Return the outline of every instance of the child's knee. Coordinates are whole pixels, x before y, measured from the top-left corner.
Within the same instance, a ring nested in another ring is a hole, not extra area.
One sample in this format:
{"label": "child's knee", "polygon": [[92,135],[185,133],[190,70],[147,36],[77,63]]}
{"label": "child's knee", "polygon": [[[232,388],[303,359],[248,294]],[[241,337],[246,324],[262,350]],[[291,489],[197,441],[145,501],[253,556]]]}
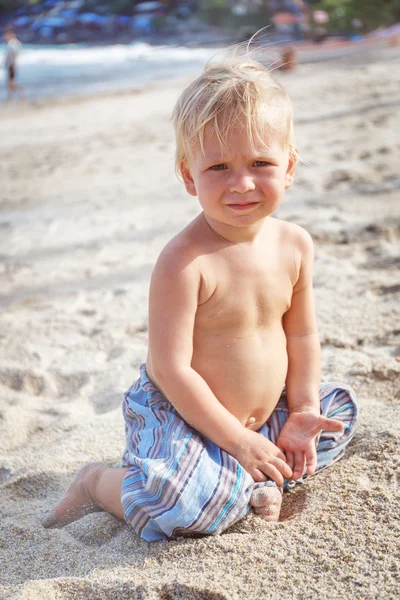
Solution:
{"label": "child's knee", "polygon": [[342,456],[347,446],[353,437],[356,430],[359,416],[359,409],[357,399],[354,390],[348,385],[334,382],[321,385],[321,411],[323,416],[340,421],[343,425],[343,430],[334,432],[323,430],[318,441],[317,447],[318,463],[318,470],[333,463]]}
{"label": "child's knee", "polygon": [[321,385],[321,411],[324,416],[343,422],[344,426],[344,434],[349,432],[354,433],[359,419],[359,404],[354,390],[346,384],[334,382]]}

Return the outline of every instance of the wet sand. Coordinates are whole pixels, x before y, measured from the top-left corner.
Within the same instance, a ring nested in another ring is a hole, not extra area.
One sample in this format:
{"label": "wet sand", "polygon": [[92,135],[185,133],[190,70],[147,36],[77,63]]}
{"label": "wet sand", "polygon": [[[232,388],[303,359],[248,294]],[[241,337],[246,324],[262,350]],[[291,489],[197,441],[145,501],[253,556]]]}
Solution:
{"label": "wet sand", "polygon": [[105,513],[94,513],[59,530],[44,530],[39,522],[84,462],[101,460],[116,466],[125,443],[120,401],[146,356],[148,283],[152,267],[163,245],[199,211],[195,198],[189,197],[173,174],[174,143],[168,115],[184,83],[154,85],[144,92],[1,108],[0,221],[0,497],[1,599],[26,600],[118,599],[163,600],[242,600],[398,598],[399,582],[400,334],[400,187],[399,164],[400,51],[398,47],[311,65],[300,65],[296,71],[278,74],[294,99],[297,139],[302,159],[294,185],[277,215],[300,224],[312,234],[316,245],[315,290],[323,354],[323,379],[351,383],[359,397],[362,411],[360,427],[344,459],[284,498],[281,522],[270,525],[251,515],[221,536],[149,544],[138,539],[124,523]]}

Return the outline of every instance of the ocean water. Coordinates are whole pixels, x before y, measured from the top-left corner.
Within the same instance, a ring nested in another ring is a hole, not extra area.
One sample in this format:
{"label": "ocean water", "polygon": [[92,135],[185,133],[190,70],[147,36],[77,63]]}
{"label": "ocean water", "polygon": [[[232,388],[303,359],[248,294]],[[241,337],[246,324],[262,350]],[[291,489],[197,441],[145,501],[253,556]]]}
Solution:
{"label": "ocean water", "polygon": [[[72,96],[144,87],[149,82],[199,74],[207,61],[224,52],[224,48],[192,48],[176,46],[155,46],[142,42],[135,42],[125,45],[121,44],[92,47],[83,44],[53,45],[23,45],[18,57],[17,81],[22,85],[27,96],[31,99]],[[329,43],[312,47],[298,45],[298,62],[314,62],[322,60],[333,60],[353,54],[365,55],[365,60],[368,60],[368,54],[380,44],[374,44],[372,48],[365,48],[364,44],[355,42],[346,44],[342,47]],[[5,50],[4,44],[0,44],[0,103],[6,99],[6,73],[2,67]],[[269,44],[262,52],[266,64],[272,64],[277,57],[282,39],[277,45]]]}
{"label": "ocean water", "polygon": [[[136,42],[128,45],[115,45],[99,47],[89,47],[84,45],[72,44],[60,46],[44,46],[24,45],[19,53],[17,79],[30,99],[83,95],[99,92],[139,88],[154,80],[166,79],[199,73],[206,62],[218,53],[217,48],[193,48],[165,46],[152,46],[146,43]],[[0,76],[3,80],[0,90],[0,103],[6,99],[6,77],[4,68]],[[5,46],[0,46],[0,55],[5,53]]]}

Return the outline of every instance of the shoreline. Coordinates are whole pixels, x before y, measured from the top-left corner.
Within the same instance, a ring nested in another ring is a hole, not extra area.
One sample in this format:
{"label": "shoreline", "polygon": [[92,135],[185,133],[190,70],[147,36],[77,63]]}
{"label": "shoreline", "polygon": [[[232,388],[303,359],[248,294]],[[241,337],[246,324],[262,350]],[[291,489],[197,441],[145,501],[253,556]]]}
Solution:
{"label": "shoreline", "polygon": [[[0,102],[0,111],[2,106],[8,111],[13,111],[28,107],[41,108],[51,105],[90,101],[96,98],[109,98],[127,95],[141,94],[160,86],[164,86],[166,81],[172,85],[177,85],[181,82],[187,81],[199,70],[194,66],[192,72],[182,73],[175,76],[165,75],[148,81],[124,82],[106,89],[108,82],[104,82],[104,90],[72,91],[61,96],[53,95],[35,97],[31,99],[7,101]],[[299,44],[296,48],[298,65],[309,65],[314,64],[317,69],[321,62],[329,66],[339,62],[345,63],[349,59],[355,60],[359,63],[368,63],[370,59],[374,59],[374,54],[379,53],[385,54],[385,60],[396,60],[398,49],[390,46],[386,40],[372,40],[357,42],[333,41],[324,45],[318,44]],[[265,63],[273,65],[280,57],[279,51],[285,44],[264,47],[267,52]],[[221,51],[221,47],[215,46],[216,51]],[[260,52],[260,60],[262,60],[262,46]]]}

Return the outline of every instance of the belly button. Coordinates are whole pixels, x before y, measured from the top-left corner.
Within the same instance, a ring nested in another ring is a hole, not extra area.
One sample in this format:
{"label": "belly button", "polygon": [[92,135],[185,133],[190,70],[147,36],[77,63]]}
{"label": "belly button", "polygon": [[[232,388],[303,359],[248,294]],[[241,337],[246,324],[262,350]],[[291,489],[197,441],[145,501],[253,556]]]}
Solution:
{"label": "belly button", "polygon": [[245,427],[249,427],[255,423],[256,421],[257,420],[253,417],[249,417],[245,424]]}

